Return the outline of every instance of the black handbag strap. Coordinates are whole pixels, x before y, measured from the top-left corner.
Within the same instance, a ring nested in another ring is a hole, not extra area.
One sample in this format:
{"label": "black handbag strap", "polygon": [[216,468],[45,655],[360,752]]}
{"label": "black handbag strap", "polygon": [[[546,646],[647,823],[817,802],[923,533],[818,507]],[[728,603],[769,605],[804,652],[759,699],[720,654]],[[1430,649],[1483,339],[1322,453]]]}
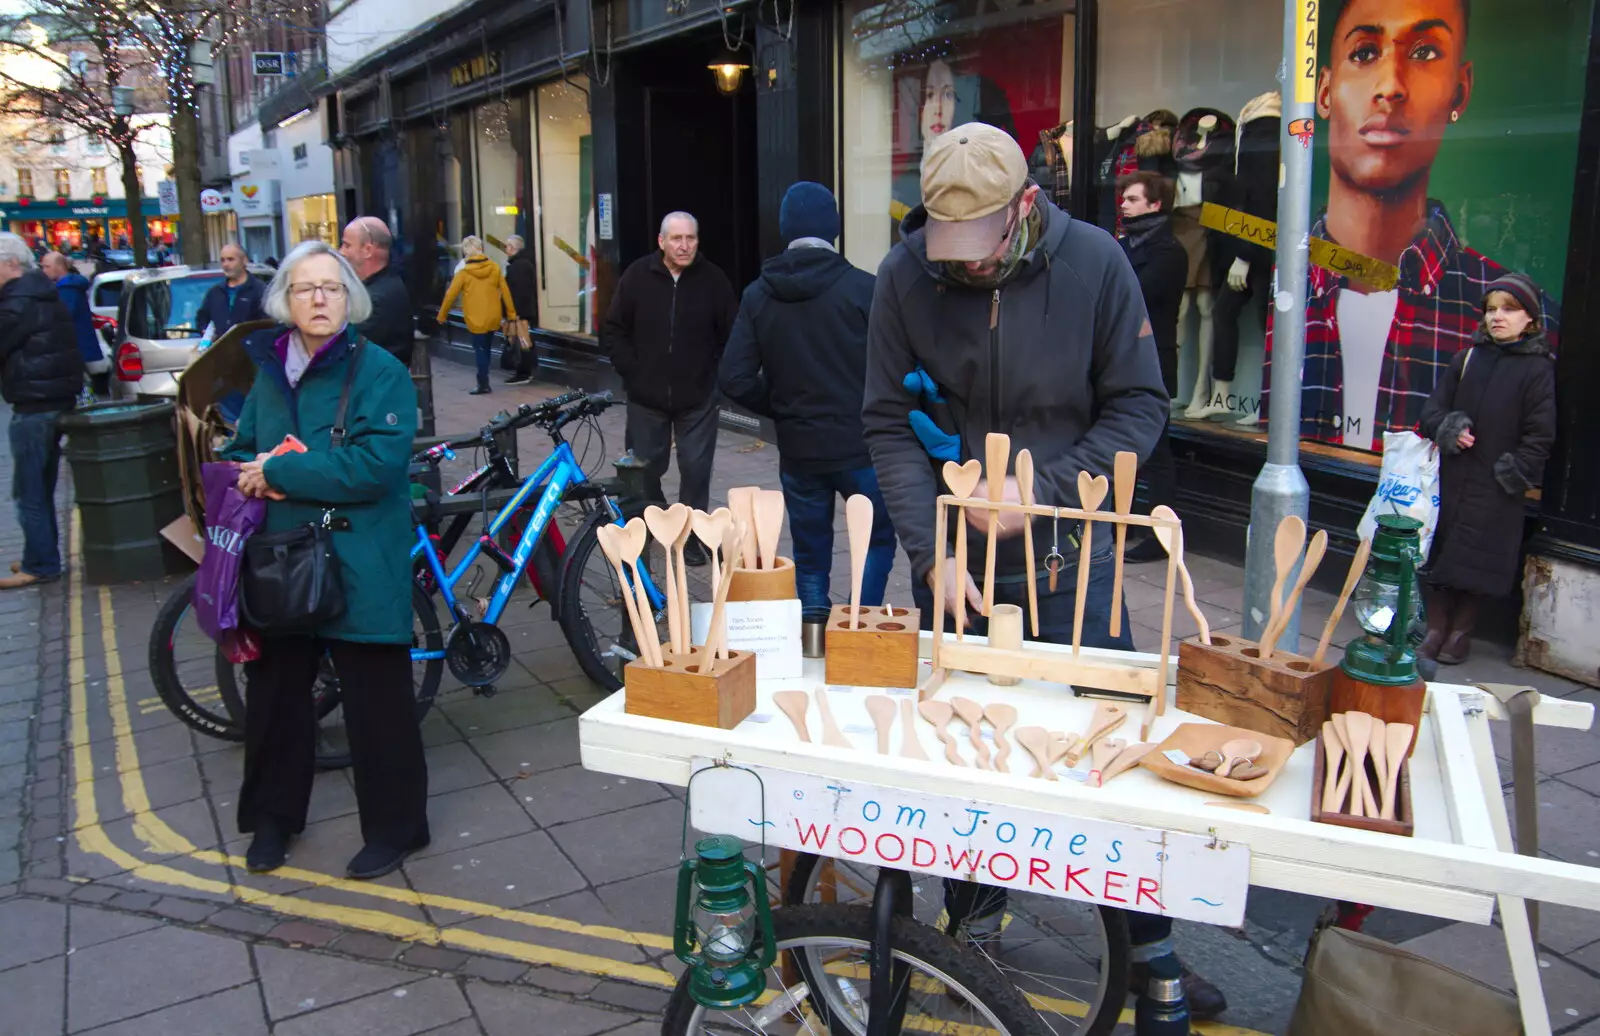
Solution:
{"label": "black handbag strap", "polygon": [[346,439],[347,432],[345,424],[347,410],[351,394],[353,382],[363,354],[366,343],[363,338],[357,337],[343,380],[340,400],[334,424],[331,430],[331,448],[341,448]]}

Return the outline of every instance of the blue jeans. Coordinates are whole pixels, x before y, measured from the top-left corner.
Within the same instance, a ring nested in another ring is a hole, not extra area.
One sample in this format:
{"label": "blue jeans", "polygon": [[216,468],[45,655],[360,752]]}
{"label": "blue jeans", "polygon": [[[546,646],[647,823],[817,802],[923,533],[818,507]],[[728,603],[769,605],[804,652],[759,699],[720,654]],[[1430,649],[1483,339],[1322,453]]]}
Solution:
{"label": "blue jeans", "polygon": [[18,521],[25,539],[21,571],[42,579],[54,579],[62,574],[57,517],[54,499],[60,458],[59,432],[57,428],[58,411],[37,413],[14,413],[8,428],[13,467],[13,491]]}
{"label": "blue jeans", "polygon": [[806,622],[825,622],[831,607],[830,577],[834,556],[835,496],[865,495],[873,502],[874,518],[862,584],[861,603],[865,607],[882,605],[887,580],[894,563],[897,540],[873,467],[867,467],[823,474],[797,472],[780,465],[780,475],[793,545],[796,587]]}
{"label": "blue jeans", "polygon": [[[1114,571],[1112,551],[1106,550],[1092,557],[1085,605],[1082,642],[1084,646],[1132,651],[1134,647],[1125,598],[1122,604],[1122,634],[1114,639],[1109,633]],[[1077,571],[1075,563],[1059,572],[1057,593],[1049,593],[1047,574],[1038,573],[1039,641],[1056,644],[1071,644],[1076,597]],[[1008,900],[1003,888],[945,878],[944,885],[945,906],[953,925],[965,923],[979,929],[985,919],[993,918],[996,926]],[[1171,918],[1128,910],[1127,917],[1135,962],[1171,953]],[[1026,582],[996,583],[995,602],[1013,604],[1023,607],[1025,633],[1031,633],[1031,618],[1027,615]],[[923,629],[932,629],[933,599],[931,587],[924,581],[913,585],[913,598],[921,613]],[[986,634],[987,620],[967,609],[972,632]],[[953,619],[947,612],[945,620],[947,630],[954,631]]]}
{"label": "blue jeans", "polygon": [[494,331],[482,333],[473,333],[471,337],[475,356],[478,387],[483,388],[489,388],[489,377]]}

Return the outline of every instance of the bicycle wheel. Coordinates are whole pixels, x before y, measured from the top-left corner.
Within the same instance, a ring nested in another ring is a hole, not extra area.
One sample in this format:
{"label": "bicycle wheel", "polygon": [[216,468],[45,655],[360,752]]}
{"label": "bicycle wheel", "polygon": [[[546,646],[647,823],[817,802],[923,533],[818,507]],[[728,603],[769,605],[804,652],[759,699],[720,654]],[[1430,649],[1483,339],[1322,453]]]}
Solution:
{"label": "bicycle wheel", "polygon": [[[666,1007],[662,1035],[717,1033],[814,1034],[821,1036],[862,1036],[866,1030],[870,1000],[869,961],[872,930],[870,910],[864,906],[806,905],[781,908],[772,915],[778,949],[786,954],[768,973],[769,994],[748,1007],[727,1011],[704,1009],[688,996],[688,972],[679,981]],[[995,1036],[1043,1036],[1050,1031],[1020,993],[985,960],[929,926],[902,916],[891,922],[890,937],[894,960],[910,968],[903,1032],[956,1034],[983,1033]],[[785,982],[783,960],[796,964],[799,981]]]}
{"label": "bicycle wheel", "polygon": [[[1009,890],[998,930],[979,935],[962,931],[963,942],[1023,992],[1038,1011],[1047,1032],[1060,1036],[1104,1036],[1114,1029],[1126,998],[1130,943],[1124,911],[1052,897]],[[810,904],[824,901],[845,904],[870,904],[877,879],[877,868],[806,854],[798,854],[784,893],[784,904]],[[943,880],[913,873],[914,915],[942,932],[947,927]]]}
{"label": "bicycle wheel", "polygon": [[212,640],[198,626],[190,603],[197,574],[192,574],[180,582],[159,609],[149,637],[149,662],[153,683],[162,702],[181,721],[197,731],[227,741],[243,741],[243,711],[236,715],[226,702],[229,697],[237,698],[233,670]]}

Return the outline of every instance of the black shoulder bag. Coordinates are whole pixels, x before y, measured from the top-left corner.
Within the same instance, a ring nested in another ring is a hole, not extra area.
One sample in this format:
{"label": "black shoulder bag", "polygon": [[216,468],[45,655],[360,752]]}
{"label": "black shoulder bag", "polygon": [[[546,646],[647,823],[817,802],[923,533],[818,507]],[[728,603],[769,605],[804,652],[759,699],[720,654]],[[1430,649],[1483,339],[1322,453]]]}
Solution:
{"label": "black shoulder bag", "polygon": [[[320,523],[310,523],[281,533],[255,534],[245,542],[239,603],[245,623],[268,635],[313,634],[318,628],[342,616],[347,608],[333,537],[333,508],[325,510]],[[366,342],[358,339],[347,367],[331,439],[331,449],[341,449],[346,439],[345,419],[354,379]]]}

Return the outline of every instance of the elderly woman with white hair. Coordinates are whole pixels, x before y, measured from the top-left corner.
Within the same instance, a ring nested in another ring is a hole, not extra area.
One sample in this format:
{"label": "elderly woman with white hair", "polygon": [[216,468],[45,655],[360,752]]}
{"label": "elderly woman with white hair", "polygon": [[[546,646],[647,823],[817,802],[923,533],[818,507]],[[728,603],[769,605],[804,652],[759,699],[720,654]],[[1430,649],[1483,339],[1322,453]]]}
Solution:
{"label": "elderly woman with white hair", "polygon": [[489,373],[493,336],[505,320],[517,320],[517,309],[500,268],[486,257],[482,238],[468,235],[461,243],[465,261],[455,274],[438,312],[438,323],[445,324],[458,297],[461,301],[463,319],[472,338],[477,370],[477,387],[469,393],[477,395],[490,393]]}
{"label": "elderly woman with white hair", "polygon": [[[264,635],[260,659],[248,664],[244,777],[238,805],[239,830],[254,835],[246,860],[251,872],[271,871],[285,862],[290,840],[304,829],[312,789],[316,721],[312,689],[324,657],[330,658],[339,680],[364,845],[346,869],[352,879],[386,875],[428,843],[426,767],[413,694],[411,585],[408,552],[412,535],[408,466],[417,423],[417,400],[409,372],[394,356],[368,342],[353,329],[371,313],[368,293],[351,265],[329,246],[312,240],[297,247],[285,259],[267,291],[264,309],[288,328],[257,333],[245,345],[259,370],[224,458],[241,462],[240,490],[269,501],[260,534],[286,532],[312,524],[330,528],[346,605],[342,614],[306,634]],[[306,449],[272,454],[292,434]],[[343,427],[342,442],[334,442],[335,425]]]}

